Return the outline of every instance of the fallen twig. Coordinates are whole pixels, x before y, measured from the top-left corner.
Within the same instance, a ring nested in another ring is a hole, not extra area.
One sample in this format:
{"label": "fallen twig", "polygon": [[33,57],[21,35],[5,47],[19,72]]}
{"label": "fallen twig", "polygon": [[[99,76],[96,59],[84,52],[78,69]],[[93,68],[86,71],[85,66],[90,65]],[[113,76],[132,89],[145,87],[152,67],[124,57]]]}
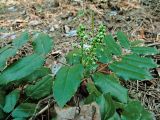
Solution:
{"label": "fallen twig", "polygon": [[[41,114],[46,110],[47,110],[47,109],[50,105],[49,104],[42,109],[42,110],[37,113],[36,112],[39,107],[41,103],[47,100],[52,98],[54,96],[52,95],[49,96],[39,101],[37,105],[33,114],[33,116],[28,120],[34,120],[36,117],[37,116]],[[50,104],[54,102],[54,100],[53,100]]]}

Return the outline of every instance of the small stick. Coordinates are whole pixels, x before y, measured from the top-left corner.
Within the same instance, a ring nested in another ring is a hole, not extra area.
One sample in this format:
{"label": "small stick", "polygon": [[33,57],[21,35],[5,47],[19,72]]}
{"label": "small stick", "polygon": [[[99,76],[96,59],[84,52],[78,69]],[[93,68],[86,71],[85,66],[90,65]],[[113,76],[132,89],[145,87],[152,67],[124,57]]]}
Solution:
{"label": "small stick", "polygon": [[53,100],[50,104],[46,105],[42,110],[38,112],[35,116],[37,116],[41,114],[47,110],[50,106],[50,105],[56,101]]}
{"label": "small stick", "polygon": [[104,66],[99,69],[98,70],[99,73],[101,71],[108,66],[108,64],[105,64]]}
{"label": "small stick", "polygon": [[60,61],[58,61],[56,62],[66,66],[71,66],[68,64],[64,63]]}
{"label": "small stick", "polygon": [[153,46],[160,45],[160,43],[158,42],[150,44],[146,45],[149,47]]}
{"label": "small stick", "polygon": [[[40,115],[37,113],[36,115],[36,112],[38,108],[42,102],[53,97],[52,95],[49,96],[39,101],[37,105],[33,114],[33,116],[28,120],[34,120],[36,116]],[[41,110],[42,111],[44,108]],[[49,106],[48,105],[48,107],[49,107]]]}

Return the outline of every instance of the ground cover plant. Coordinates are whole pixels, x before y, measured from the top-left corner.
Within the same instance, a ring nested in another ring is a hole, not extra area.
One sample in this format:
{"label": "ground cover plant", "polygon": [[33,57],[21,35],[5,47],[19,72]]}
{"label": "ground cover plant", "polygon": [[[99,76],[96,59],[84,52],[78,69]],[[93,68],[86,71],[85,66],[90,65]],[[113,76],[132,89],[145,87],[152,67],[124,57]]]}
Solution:
{"label": "ground cover plant", "polygon": [[[105,26],[101,25],[97,34],[93,30],[91,33],[87,34],[85,27],[81,25],[77,32],[78,35],[81,40],[80,47],[77,47],[66,56],[67,63],[63,63],[63,65],[54,78],[49,68],[43,66],[47,55],[53,49],[53,44],[51,38],[47,35],[43,33],[35,33],[32,38],[28,32],[24,32],[20,37],[16,39],[10,44],[0,49],[0,71],[1,69],[0,78],[0,119],[13,118],[17,120],[24,119],[35,119],[38,112],[43,108],[35,103],[46,97],[51,95],[55,100],[59,107],[65,107],[75,94],[76,97],[78,91],[81,95],[84,93],[77,90],[87,91],[87,95],[83,99],[83,104],[89,104],[95,101],[99,106],[102,120],[150,120],[155,119],[154,114],[146,110],[139,101],[131,99],[128,95],[128,90],[122,85],[123,81],[146,80],[151,80],[152,76],[149,71],[149,70],[158,66],[150,56],[160,52],[156,49],[157,48],[141,46],[141,41],[136,41],[130,42],[127,37],[122,31],[118,31],[115,37],[110,34],[106,34]],[[9,58],[15,55],[20,48],[28,42],[28,41],[32,43],[33,47],[33,54],[24,57],[7,67],[6,63]]]}

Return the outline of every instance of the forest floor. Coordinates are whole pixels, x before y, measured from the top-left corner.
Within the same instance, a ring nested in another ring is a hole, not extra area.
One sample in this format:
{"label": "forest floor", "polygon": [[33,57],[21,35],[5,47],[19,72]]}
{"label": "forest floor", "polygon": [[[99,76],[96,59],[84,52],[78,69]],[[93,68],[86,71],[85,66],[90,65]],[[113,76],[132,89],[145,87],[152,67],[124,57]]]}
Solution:
{"label": "forest floor", "polygon": [[[93,29],[93,25],[96,31],[100,24],[104,24],[107,28],[107,32],[114,34],[119,29],[127,33],[131,40],[139,39],[144,40],[147,45],[156,47],[160,50],[160,1],[158,0],[141,0],[130,0],[130,2],[127,0],[113,0],[105,2],[98,2],[92,2],[88,1],[82,2],[79,0],[74,0],[77,2],[68,2],[64,0],[54,1],[50,2],[50,0],[33,0],[28,2],[27,0],[1,0],[0,3],[0,48],[6,45],[13,39],[22,31],[27,30],[32,33],[36,31],[44,32],[50,35],[54,40],[55,47],[53,51],[61,51],[66,53],[74,47],[72,46],[78,45],[80,41],[77,37],[76,32],[75,32],[79,25],[81,24],[85,25],[89,32]],[[146,108],[154,112],[156,116],[157,120],[160,119],[160,76],[159,78],[160,71],[160,67],[151,71],[153,73],[154,79],[150,81],[137,82],[127,82],[123,84],[129,89],[129,93],[131,97],[140,100]],[[159,65],[160,63],[160,55],[152,56]]]}

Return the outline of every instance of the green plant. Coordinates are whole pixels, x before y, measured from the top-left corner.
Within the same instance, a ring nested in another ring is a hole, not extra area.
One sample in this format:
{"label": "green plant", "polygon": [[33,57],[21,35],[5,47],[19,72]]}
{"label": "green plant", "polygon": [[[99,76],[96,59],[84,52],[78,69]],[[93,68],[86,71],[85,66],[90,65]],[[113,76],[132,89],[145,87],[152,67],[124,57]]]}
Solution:
{"label": "green plant", "polygon": [[86,33],[85,27],[81,25],[78,30],[78,34],[80,39],[81,39],[80,48],[76,48],[72,51],[66,56],[67,61],[70,66],[65,66],[60,69],[57,74],[53,86],[53,95],[56,101],[60,107],[64,107],[65,104],[75,95],[77,90],[83,83],[87,88],[89,94],[84,103],[88,104],[94,101],[96,101],[100,108],[101,115],[101,119],[104,120],[150,120],[154,119],[153,114],[143,108],[143,106],[137,101],[129,98],[127,89],[120,84],[120,81],[124,81],[132,80],[130,81],[139,80],[151,80],[152,76],[149,71],[152,67],[153,68],[157,67],[157,64],[149,57],[159,52],[156,48],[147,47],[143,46],[139,46],[138,42],[130,42],[124,33],[120,31],[116,32],[117,40],[115,40],[111,34],[105,35],[105,26],[101,25],[97,34],[95,37],[90,37]]}
{"label": "green plant", "polygon": [[[81,47],[69,52],[66,57],[67,63],[58,72],[54,78],[50,75],[51,73],[50,69],[43,66],[47,55],[52,49],[53,44],[51,38],[47,35],[43,33],[36,33],[32,38],[27,31],[22,33],[20,37],[16,39],[10,44],[0,49],[0,119],[7,119],[11,118],[16,119],[27,119],[30,117],[34,118],[41,108],[42,110],[42,106],[36,103],[42,100],[44,97],[52,95],[59,106],[64,107],[69,100],[76,94],[78,88],[80,89],[83,84],[86,88],[89,95],[85,98],[84,103],[88,104],[95,101],[100,106],[101,118],[103,120],[151,120],[155,117],[151,113],[144,109],[140,102],[130,99],[128,95],[127,89],[122,86],[119,82],[126,80],[148,80],[153,79],[148,69],[157,67],[156,63],[148,56],[153,54],[157,54],[159,51],[155,48],[144,47],[139,45],[140,42],[130,42],[124,34],[123,32],[117,32],[117,41],[110,35],[106,35],[105,27],[101,25],[97,34],[93,37],[86,34],[85,26],[81,26],[78,30],[78,35],[81,40]],[[10,65],[6,65],[6,63],[11,57],[16,55],[17,53],[28,41],[33,44],[33,53],[22,58]]]}
{"label": "green plant", "polygon": [[[1,70],[0,77],[0,120],[7,119],[11,116],[16,119],[25,119],[33,115],[36,107],[36,104],[31,101],[31,99],[36,100],[38,100],[46,96],[51,94],[52,85],[53,79],[49,74],[51,74],[49,68],[43,67],[44,61],[45,63],[46,55],[52,50],[53,42],[52,44],[52,39],[47,35],[43,33],[35,33],[34,37],[30,37],[29,33],[24,31],[21,35],[10,44],[0,49],[0,72]],[[14,63],[9,65],[6,65],[7,61],[12,57],[16,55],[17,53],[27,42],[31,42],[33,46],[33,53],[24,57],[20,59]]]}

